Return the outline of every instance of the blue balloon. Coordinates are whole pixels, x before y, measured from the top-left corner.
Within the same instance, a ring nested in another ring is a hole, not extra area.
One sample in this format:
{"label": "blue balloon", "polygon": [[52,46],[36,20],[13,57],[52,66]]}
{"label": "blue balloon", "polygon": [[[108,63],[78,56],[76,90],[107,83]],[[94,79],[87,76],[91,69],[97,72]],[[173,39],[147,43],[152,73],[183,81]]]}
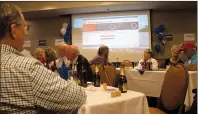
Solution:
{"label": "blue balloon", "polygon": [[67,42],[69,39],[69,35],[68,37],[65,33],[64,37],[64,41]]}
{"label": "blue balloon", "polygon": [[165,30],[165,26],[163,25],[161,25],[159,26],[160,32],[163,32]]}
{"label": "blue balloon", "polygon": [[161,33],[160,32],[157,36],[158,40],[161,41],[163,40],[164,35]]}
{"label": "blue balloon", "polygon": [[155,28],[155,33],[158,34],[160,33],[160,29],[159,28]]}
{"label": "blue balloon", "polygon": [[155,47],[155,51],[158,52],[160,52],[161,48],[160,45],[156,45]]}

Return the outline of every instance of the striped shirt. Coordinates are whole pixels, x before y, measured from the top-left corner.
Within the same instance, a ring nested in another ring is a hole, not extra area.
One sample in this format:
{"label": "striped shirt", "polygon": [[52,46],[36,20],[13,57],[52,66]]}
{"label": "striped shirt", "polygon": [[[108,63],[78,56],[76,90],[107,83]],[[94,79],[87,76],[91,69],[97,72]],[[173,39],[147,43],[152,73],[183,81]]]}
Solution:
{"label": "striped shirt", "polygon": [[1,58],[0,81],[0,90],[1,88],[0,97],[0,113],[6,113],[10,114],[14,113],[27,114],[32,114],[39,113],[40,109],[45,109],[51,111],[55,113],[64,113],[69,114],[78,109],[82,105],[86,102],[86,94],[84,90],[79,86],[69,81],[66,81],[57,74],[49,70],[43,66],[41,62],[31,57],[27,57],[23,56],[20,52],[13,48],[7,45],[0,44],[0,49],[1,53],[0,58]]}

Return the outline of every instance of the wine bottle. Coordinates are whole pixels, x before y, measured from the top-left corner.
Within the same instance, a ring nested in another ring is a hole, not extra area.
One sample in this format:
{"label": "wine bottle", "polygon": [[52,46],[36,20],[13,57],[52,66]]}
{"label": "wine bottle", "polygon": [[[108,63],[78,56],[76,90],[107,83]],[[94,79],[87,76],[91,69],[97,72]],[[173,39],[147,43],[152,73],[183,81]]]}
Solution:
{"label": "wine bottle", "polygon": [[78,77],[77,66],[77,64],[74,64],[73,70],[74,76],[73,78],[76,83],[79,84],[81,83],[78,81],[80,81]]}
{"label": "wine bottle", "polygon": [[96,65],[95,68],[95,73],[94,86],[96,87],[100,87],[100,78],[98,65]]}
{"label": "wine bottle", "polygon": [[80,77],[79,75],[80,79],[80,86],[87,87],[87,73],[86,68],[85,70],[83,64],[80,72]]}
{"label": "wine bottle", "polygon": [[117,63],[116,67],[119,68],[119,58],[117,58]]}
{"label": "wine bottle", "polygon": [[121,93],[126,93],[127,91],[127,81],[124,71],[124,66],[121,66],[120,69],[120,79],[118,85],[118,87]]}

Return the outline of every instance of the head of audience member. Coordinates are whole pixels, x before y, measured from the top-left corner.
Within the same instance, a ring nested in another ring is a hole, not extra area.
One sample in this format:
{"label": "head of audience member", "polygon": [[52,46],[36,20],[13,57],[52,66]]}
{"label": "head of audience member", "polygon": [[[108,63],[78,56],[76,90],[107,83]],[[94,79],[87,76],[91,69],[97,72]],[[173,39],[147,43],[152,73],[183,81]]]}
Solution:
{"label": "head of audience member", "polygon": [[152,50],[150,49],[145,49],[144,52],[144,60],[146,60],[146,61],[150,59],[152,55]]}
{"label": "head of audience member", "polygon": [[177,45],[173,45],[171,48],[172,58],[175,60],[177,60],[179,56],[180,52],[179,46]]}
{"label": "head of audience member", "polygon": [[27,27],[26,24],[25,20],[20,8],[18,6],[10,4],[1,3],[0,5],[1,9],[0,14],[0,42],[3,44],[9,45],[10,46],[21,52],[22,50],[23,52],[24,39],[27,34],[26,27]]}
{"label": "head of audience member", "polygon": [[66,43],[62,43],[58,45],[58,55],[61,57],[67,56],[67,51],[68,45]]}
{"label": "head of audience member", "polygon": [[76,58],[76,56],[77,58],[80,54],[79,48],[78,47],[73,45],[69,45],[68,48],[67,53],[69,54],[66,55],[67,59],[71,61],[72,63]]}
{"label": "head of audience member", "polygon": [[182,47],[181,50],[188,58],[192,56],[193,56],[194,53],[196,53],[196,47],[194,42],[184,42]]}
{"label": "head of audience member", "polygon": [[109,54],[109,50],[108,46],[102,45],[104,46],[101,46],[98,50],[98,55],[103,57],[108,58]]}
{"label": "head of audience member", "polygon": [[45,58],[45,54],[43,49],[41,48],[36,48],[35,53],[34,51],[34,56],[35,58],[43,63],[43,59]]}
{"label": "head of audience member", "polygon": [[56,52],[53,48],[49,47],[48,46],[45,50],[46,62],[47,63],[49,63],[56,60],[57,59]]}

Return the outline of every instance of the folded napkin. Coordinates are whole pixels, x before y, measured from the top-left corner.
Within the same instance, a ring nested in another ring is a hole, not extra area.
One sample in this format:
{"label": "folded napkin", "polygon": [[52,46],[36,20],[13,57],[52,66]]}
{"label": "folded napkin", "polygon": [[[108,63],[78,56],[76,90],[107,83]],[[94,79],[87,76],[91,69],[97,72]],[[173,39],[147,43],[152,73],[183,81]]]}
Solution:
{"label": "folded napkin", "polygon": [[96,88],[93,86],[91,85],[87,87],[86,86],[85,90],[92,91],[96,91]]}
{"label": "folded napkin", "polygon": [[142,76],[144,74],[144,70],[142,69],[138,69],[139,72]]}

